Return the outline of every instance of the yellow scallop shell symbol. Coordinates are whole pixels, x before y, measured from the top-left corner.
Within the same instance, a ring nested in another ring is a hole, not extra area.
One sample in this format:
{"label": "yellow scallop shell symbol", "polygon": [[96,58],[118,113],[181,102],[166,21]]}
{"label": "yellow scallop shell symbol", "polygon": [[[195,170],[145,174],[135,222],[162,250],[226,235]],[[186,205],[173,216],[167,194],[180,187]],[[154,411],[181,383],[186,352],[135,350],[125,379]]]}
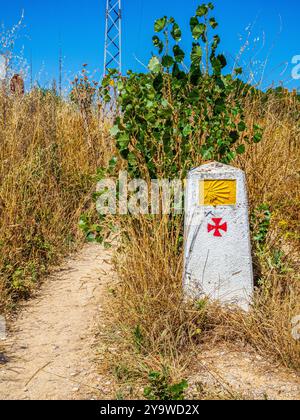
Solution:
{"label": "yellow scallop shell symbol", "polygon": [[236,180],[204,180],[204,205],[210,205],[214,206],[225,205],[236,205]]}

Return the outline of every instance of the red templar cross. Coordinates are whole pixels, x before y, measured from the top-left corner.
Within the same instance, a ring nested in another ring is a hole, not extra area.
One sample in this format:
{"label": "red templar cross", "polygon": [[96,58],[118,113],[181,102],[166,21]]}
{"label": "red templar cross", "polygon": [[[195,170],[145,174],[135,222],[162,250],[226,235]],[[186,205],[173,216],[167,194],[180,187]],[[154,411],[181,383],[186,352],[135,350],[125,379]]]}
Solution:
{"label": "red templar cross", "polygon": [[222,235],[220,231],[221,230],[225,232],[227,232],[227,224],[226,222],[221,225],[222,219],[223,218],[212,218],[214,225],[208,224],[208,232],[210,232],[214,230],[214,236],[217,237],[222,237]]}

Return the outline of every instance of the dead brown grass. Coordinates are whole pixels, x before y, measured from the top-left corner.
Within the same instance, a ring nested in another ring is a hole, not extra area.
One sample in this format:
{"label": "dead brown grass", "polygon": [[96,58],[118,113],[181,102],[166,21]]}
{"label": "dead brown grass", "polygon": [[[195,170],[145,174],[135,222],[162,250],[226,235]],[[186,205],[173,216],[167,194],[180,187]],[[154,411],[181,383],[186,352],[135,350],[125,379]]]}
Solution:
{"label": "dead brown grass", "polygon": [[[119,346],[119,357],[114,356],[112,362],[119,380],[125,382],[138,377],[142,378],[140,384],[145,384],[148,372],[162,369],[166,365],[170,370],[172,379],[176,380],[188,374],[194,355],[201,350],[201,344],[223,340],[241,344],[250,344],[260,354],[296,370],[300,369],[300,343],[292,337],[291,319],[300,313],[300,290],[298,253],[299,249],[299,214],[300,192],[299,188],[300,150],[299,103],[293,95],[286,93],[282,98],[272,94],[263,106],[252,98],[247,105],[247,116],[250,121],[260,121],[265,128],[263,140],[260,144],[249,146],[247,152],[234,163],[245,170],[247,175],[251,211],[261,204],[268,205],[273,216],[264,247],[253,243],[257,272],[257,289],[251,312],[246,314],[237,310],[221,309],[218,305],[203,301],[191,306],[185,303],[182,294],[182,220],[178,219],[143,217],[138,219],[128,218],[123,224],[127,239],[117,252],[116,265],[120,281],[111,310],[112,324],[110,340]],[[115,328],[120,332],[116,335]],[[120,375],[120,370],[126,374]]]}
{"label": "dead brown grass", "polygon": [[77,226],[81,212],[89,205],[91,192],[94,187],[94,176],[97,166],[105,161],[105,157],[109,150],[109,145],[106,140],[107,132],[98,115],[92,113],[87,119],[69,102],[62,100],[52,93],[37,89],[22,97],[14,97],[0,94],[0,309],[11,308],[19,297],[27,297],[42,275],[52,264],[56,264],[60,257],[75,247],[83,238],[78,233]]}
{"label": "dead brown grass", "polygon": [[[287,93],[282,97],[271,96],[265,105],[263,118],[262,122],[265,128],[264,140],[259,144],[249,148],[246,155],[242,157],[238,163],[246,172],[247,176],[251,208],[253,209],[264,202],[268,205],[272,213],[272,217],[266,243],[262,250],[253,243],[253,248],[261,273],[259,286],[256,292],[253,308],[249,315],[237,314],[230,319],[229,326],[237,336],[242,336],[260,353],[270,358],[275,358],[286,366],[300,370],[300,342],[294,339],[291,332],[291,320],[300,314],[300,263],[299,259],[300,243],[299,217],[300,213],[300,110],[299,101],[294,94]],[[249,105],[248,115],[255,118],[258,112],[255,103]]]}

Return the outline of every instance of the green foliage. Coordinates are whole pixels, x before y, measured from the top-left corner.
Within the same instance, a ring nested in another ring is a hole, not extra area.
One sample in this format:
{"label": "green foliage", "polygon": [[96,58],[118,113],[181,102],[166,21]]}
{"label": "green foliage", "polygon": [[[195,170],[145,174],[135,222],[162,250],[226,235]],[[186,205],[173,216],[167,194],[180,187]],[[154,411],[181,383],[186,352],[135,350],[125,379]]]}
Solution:
{"label": "green foliage", "polygon": [[208,299],[207,298],[203,298],[201,299],[196,302],[196,306],[199,311],[206,311],[207,306],[208,302]]}
{"label": "green foliage", "polygon": [[155,28],[155,32],[161,32],[165,27],[167,23],[167,18],[166,16],[160,19],[156,20],[154,27]]}
{"label": "green foliage", "polygon": [[273,266],[279,274],[283,274],[287,273],[289,269],[285,262],[284,261],[285,255],[283,251],[279,249],[272,249],[271,252],[271,258],[270,265],[273,269]]}
{"label": "green foliage", "polygon": [[188,388],[188,384],[186,380],[182,380],[181,382],[174,384],[170,384],[170,377],[168,372],[165,368],[162,372],[150,372],[148,376],[149,385],[144,390],[144,395],[147,399],[152,400],[162,400],[160,401],[169,400],[184,400],[184,391]]}
{"label": "green foliage", "polygon": [[[212,34],[218,25],[216,20],[212,15],[213,3],[200,5],[189,21],[193,40],[189,59],[179,44],[182,34],[181,29],[173,17],[169,18],[165,16],[155,22],[154,29],[157,34],[153,36],[152,40],[157,52],[149,61],[149,73],[136,73],[129,71],[126,77],[122,77],[115,71],[111,71],[109,76],[110,82],[118,87],[119,94],[118,101],[121,111],[111,132],[115,140],[122,159],[127,163],[127,170],[132,177],[158,178],[163,177],[185,177],[188,170],[204,161],[213,160],[229,163],[239,154],[245,153],[245,144],[261,141],[262,131],[258,125],[247,127],[242,103],[238,94],[239,81],[230,75],[223,75],[223,69],[227,66],[226,58],[217,52],[220,42],[220,36]],[[106,76],[102,86],[104,100],[109,102],[108,79]],[[242,69],[236,69],[236,74],[241,74]]]}
{"label": "green foliage", "polygon": [[266,244],[267,236],[269,231],[271,219],[272,214],[268,205],[266,204],[262,204],[255,209],[252,214],[251,218],[251,222],[253,237],[253,239],[257,245],[261,248]]}
{"label": "green foliage", "polygon": [[134,330],[133,334],[134,344],[137,350],[140,352],[143,344],[144,339],[143,334],[141,330],[141,329],[140,325],[137,325]]}
{"label": "green foliage", "polygon": [[[108,230],[113,231],[114,227],[108,223],[107,223],[105,219],[105,215],[98,215],[98,223],[94,223],[91,217],[86,214],[82,214],[80,218],[79,224],[79,228],[81,229],[85,236],[87,242],[93,243],[97,243],[101,244],[106,248],[110,248],[111,244],[107,238]],[[96,199],[96,197],[93,198]]]}

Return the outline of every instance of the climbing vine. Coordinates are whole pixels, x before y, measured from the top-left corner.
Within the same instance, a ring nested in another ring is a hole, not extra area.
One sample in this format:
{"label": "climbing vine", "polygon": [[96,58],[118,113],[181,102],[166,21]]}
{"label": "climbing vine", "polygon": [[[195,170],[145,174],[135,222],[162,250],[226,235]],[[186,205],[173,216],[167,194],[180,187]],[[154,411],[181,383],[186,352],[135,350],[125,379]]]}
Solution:
{"label": "climbing vine", "polygon": [[262,139],[262,130],[258,125],[247,126],[242,102],[238,93],[239,81],[238,77],[243,71],[239,68],[235,70],[235,75],[225,74],[224,70],[227,64],[225,56],[219,53],[220,37],[214,33],[219,24],[212,15],[214,7],[212,3],[200,5],[190,20],[190,31],[193,39],[189,56],[183,50],[180,45],[182,31],[175,19],[164,16],[156,21],[154,26],[155,34],[152,39],[156,52],[149,60],[149,73],[128,72],[126,77],[122,77],[113,70],[104,78],[101,89],[103,101],[110,101],[111,83],[117,86],[119,93],[118,104],[122,113],[115,120],[111,133],[114,138],[121,157],[127,164],[128,171],[132,177],[158,178],[163,177],[184,177],[189,169],[205,161],[212,160],[229,163],[239,154],[244,153],[247,143],[258,142]]}

